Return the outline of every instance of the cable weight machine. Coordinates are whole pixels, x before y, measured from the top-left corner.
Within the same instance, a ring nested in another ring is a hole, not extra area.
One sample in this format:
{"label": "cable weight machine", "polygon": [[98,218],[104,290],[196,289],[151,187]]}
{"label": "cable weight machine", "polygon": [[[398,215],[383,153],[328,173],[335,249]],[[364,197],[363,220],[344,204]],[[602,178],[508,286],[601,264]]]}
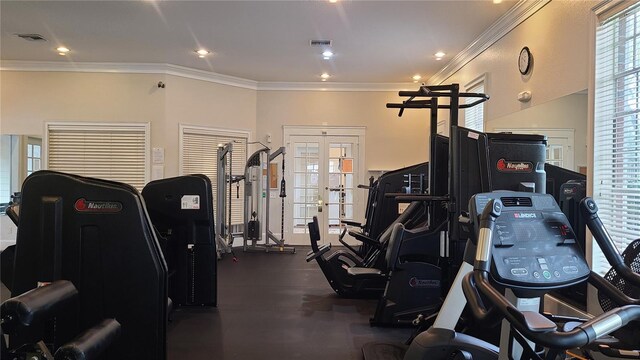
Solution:
{"label": "cable weight machine", "polygon": [[228,253],[232,254],[233,261],[238,262],[232,247],[235,235],[231,232],[232,226],[231,204],[232,188],[233,183],[240,181],[231,174],[232,170],[232,163],[233,141],[223,145],[219,145],[217,150],[216,195],[216,219],[215,223],[216,231],[216,241],[217,245],[218,259],[221,259],[224,254]]}
{"label": "cable weight machine", "polygon": [[[248,158],[245,168],[244,180],[245,184],[244,201],[244,219],[243,248],[244,252],[253,251],[288,253],[295,253],[295,247],[285,246],[284,231],[286,184],[284,176],[285,172],[285,159],[286,149],[282,146],[272,153],[270,148],[259,142],[263,147],[255,152]],[[282,156],[281,177],[279,195],[281,202],[280,239],[270,230],[270,208],[271,188],[270,184],[272,175],[271,164],[278,156]],[[264,243],[260,243],[264,235]]]}

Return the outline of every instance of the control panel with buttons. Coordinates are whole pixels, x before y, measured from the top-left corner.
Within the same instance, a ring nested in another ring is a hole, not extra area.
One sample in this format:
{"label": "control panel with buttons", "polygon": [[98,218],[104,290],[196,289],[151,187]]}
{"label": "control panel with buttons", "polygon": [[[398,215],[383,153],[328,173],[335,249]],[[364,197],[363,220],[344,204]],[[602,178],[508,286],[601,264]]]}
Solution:
{"label": "control panel with buttons", "polygon": [[[589,276],[590,270],[576,241],[575,235],[567,219],[550,195],[541,194],[506,192],[498,192],[477,194],[470,205],[471,214],[476,217],[491,198],[500,198],[504,204],[520,204],[512,206],[505,205],[500,216],[496,221],[493,233],[491,251],[493,260],[491,270],[493,281],[515,288],[536,288],[542,290],[565,286],[583,281]],[[523,193],[531,201],[522,201]],[[516,196],[519,201],[508,201]]]}

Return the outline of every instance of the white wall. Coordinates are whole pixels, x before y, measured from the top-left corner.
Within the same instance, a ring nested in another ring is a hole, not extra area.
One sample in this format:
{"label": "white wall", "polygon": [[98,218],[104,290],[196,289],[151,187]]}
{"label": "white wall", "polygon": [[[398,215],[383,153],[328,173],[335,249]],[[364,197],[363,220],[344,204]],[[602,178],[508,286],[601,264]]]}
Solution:
{"label": "white wall", "polygon": [[[588,88],[590,50],[589,52],[590,10],[599,1],[552,1],[450,77],[443,83],[459,83],[462,88],[472,80],[486,73],[487,81],[486,91],[492,98],[485,104],[486,119],[494,119],[568,95]],[[532,53],[534,61],[531,74],[524,76],[518,72],[517,61],[520,50],[527,45]],[[532,91],[532,100],[527,103],[520,103],[517,99],[517,94],[525,90]]]}
{"label": "white wall", "polygon": [[283,125],[366,126],[366,142],[365,169],[378,169],[389,170],[426,161],[428,157],[428,131],[429,110],[405,110],[403,117],[399,118],[397,109],[386,109],[386,103],[403,101],[395,92],[360,91],[356,92],[348,91],[259,91],[257,107],[257,139],[263,140],[267,133],[271,133],[274,147],[282,145]]}

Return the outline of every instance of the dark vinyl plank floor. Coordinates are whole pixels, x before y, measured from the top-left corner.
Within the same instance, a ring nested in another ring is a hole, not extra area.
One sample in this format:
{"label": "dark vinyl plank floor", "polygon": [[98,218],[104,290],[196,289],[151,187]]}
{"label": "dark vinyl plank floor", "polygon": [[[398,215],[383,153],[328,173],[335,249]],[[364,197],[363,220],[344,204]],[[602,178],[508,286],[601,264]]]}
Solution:
{"label": "dark vinyl plank floor", "polygon": [[368,321],[375,308],[376,300],[338,298],[329,286],[316,262],[305,263],[305,255],[309,248],[297,247],[297,254],[246,253],[236,250],[240,262],[234,263],[229,255],[218,263],[218,308],[194,308],[184,307],[176,310],[168,331],[168,360],[193,359],[362,359],[361,348],[364,343],[371,341],[403,342],[410,335],[411,329],[372,328]]}

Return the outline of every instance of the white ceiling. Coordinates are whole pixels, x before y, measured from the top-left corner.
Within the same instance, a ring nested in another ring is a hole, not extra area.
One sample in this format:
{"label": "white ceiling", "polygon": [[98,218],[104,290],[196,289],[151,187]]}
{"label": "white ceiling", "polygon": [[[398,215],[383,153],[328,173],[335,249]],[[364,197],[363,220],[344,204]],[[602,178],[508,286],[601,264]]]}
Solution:
{"label": "white ceiling", "polygon": [[[352,1],[340,0],[335,5],[326,1],[235,1],[0,1],[0,60],[140,63],[168,63],[258,81],[307,82],[319,81],[322,71],[331,74],[330,82],[372,83],[409,82],[416,72],[428,79],[488,28],[516,3],[508,0],[496,5],[491,0],[459,1]],[[310,39],[333,39],[334,58],[328,61],[321,58],[322,49],[309,46]],[[15,33],[38,33],[47,38],[47,42],[29,42],[16,37]],[[215,53],[200,60],[193,51],[201,46]],[[72,51],[63,58],[54,49],[62,44]],[[436,61],[433,54],[441,50],[448,54],[442,61]]]}

